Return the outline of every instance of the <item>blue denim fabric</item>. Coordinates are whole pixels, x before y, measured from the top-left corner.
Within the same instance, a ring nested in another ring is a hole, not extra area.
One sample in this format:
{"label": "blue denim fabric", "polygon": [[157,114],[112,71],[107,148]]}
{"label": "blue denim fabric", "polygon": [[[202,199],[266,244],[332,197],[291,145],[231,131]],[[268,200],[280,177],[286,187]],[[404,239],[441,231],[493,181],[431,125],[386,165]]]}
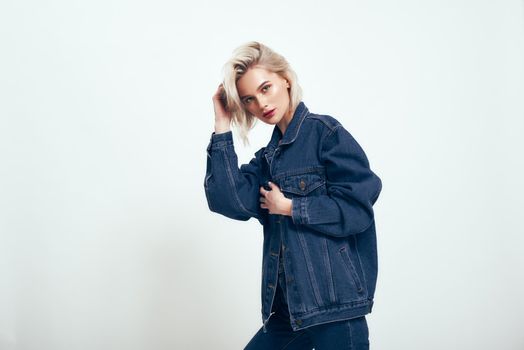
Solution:
{"label": "blue denim fabric", "polygon": [[312,350],[369,350],[370,345],[369,340],[369,334],[366,316],[361,316],[347,320],[331,322],[317,325],[295,331],[290,327],[289,320],[277,314],[267,323],[267,330],[265,333],[261,327],[244,348],[244,350]]}
{"label": "blue denim fabric", "polygon": [[277,291],[272,310],[274,314],[266,327],[261,327],[248,343],[243,350],[277,350],[281,349],[292,350],[294,349],[299,350],[311,349],[320,350],[341,350],[345,349],[358,350],[369,350],[369,332],[365,316],[362,316],[348,320],[331,322],[318,325],[296,331],[291,328],[286,295],[285,270],[282,262],[279,262],[279,272]]}
{"label": "blue denim fabric", "polygon": [[[374,300],[378,266],[376,236],[373,207],[382,189],[382,181],[371,169],[366,155],[361,147],[348,131],[333,116],[311,113],[302,100],[295,110],[293,117],[284,134],[275,126],[269,143],[257,151],[249,163],[239,166],[231,131],[218,134],[213,132],[207,148],[207,164],[204,187],[209,210],[232,219],[246,221],[253,217],[261,223],[264,233],[261,293],[262,332],[267,332],[266,326],[274,313],[273,308],[278,282],[279,261],[285,271],[285,286],[291,329],[296,331],[331,322],[355,319],[371,312]],[[269,214],[268,210],[260,207],[259,186],[267,187],[268,180],[279,186],[285,197],[292,200],[292,216]]]}

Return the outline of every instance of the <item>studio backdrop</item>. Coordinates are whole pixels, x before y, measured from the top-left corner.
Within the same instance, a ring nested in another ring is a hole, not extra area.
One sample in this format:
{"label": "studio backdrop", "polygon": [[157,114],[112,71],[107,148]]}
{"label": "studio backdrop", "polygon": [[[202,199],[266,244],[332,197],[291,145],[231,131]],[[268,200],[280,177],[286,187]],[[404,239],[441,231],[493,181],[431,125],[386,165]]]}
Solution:
{"label": "studio backdrop", "polygon": [[[209,211],[204,191],[206,149],[214,128],[213,94],[222,79],[221,69],[235,47],[251,40],[260,41],[286,57],[298,76],[309,111],[336,117],[366,151],[371,166],[383,181],[382,193],[374,208],[378,245],[379,271],[373,311],[367,316],[372,350],[493,349],[516,350],[524,349],[524,237],[523,210],[524,148],[524,5],[522,1],[301,1],[276,2],[210,1],[19,1],[6,0],[0,6],[0,350],[241,349],[261,326],[260,295],[263,230],[258,220],[236,221]],[[272,127],[258,122],[249,135],[249,145],[243,145],[235,129],[232,137],[240,163],[247,163],[271,137]]]}

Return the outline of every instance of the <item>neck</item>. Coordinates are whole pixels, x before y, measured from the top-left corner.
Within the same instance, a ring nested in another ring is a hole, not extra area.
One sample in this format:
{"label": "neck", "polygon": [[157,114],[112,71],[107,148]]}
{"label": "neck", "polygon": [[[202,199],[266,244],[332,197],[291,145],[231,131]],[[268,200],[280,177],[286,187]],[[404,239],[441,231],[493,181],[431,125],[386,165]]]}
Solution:
{"label": "neck", "polygon": [[288,109],[288,111],[287,112],[277,124],[281,132],[282,136],[283,136],[285,132],[293,117],[294,111],[295,110]]}

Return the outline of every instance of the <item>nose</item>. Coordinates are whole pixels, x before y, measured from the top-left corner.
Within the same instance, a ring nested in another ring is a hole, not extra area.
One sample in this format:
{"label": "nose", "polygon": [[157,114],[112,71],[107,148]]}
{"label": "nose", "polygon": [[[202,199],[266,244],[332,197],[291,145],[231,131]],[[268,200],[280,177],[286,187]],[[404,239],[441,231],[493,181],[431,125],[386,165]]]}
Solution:
{"label": "nose", "polygon": [[262,111],[268,106],[267,102],[266,97],[259,97],[259,104],[260,108]]}

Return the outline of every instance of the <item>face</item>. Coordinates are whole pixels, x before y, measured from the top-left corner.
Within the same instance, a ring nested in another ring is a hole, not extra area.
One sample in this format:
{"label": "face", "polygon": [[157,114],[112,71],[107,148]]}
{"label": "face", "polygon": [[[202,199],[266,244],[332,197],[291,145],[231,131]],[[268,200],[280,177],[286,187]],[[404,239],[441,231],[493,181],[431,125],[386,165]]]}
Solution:
{"label": "face", "polygon": [[289,107],[290,99],[288,87],[290,86],[287,80],[278,74],[259,66],[255,66],[248,69],[244,74],[237,82],[237,88],[242,104],[246,110],[262,121],[268,124],[280,124],[283,122],[287,124],[286,120],[289,121],[290,115]]}

